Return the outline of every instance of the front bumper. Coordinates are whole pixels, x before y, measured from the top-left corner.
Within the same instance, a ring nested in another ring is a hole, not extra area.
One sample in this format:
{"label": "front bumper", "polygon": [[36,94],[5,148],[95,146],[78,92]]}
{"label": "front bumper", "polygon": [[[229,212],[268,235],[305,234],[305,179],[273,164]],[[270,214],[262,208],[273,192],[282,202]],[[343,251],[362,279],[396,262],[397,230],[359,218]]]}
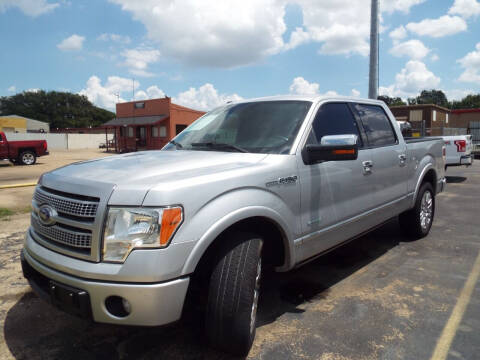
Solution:
{"label": "front bumper", "polygon": [[[21,255],[24,274],[34,290],[39,296],[52,302],[63,310],[72,309],[74,314],[86,317],[90,317],[97,322],[127,325],[148,326],[157,326],[173,322],[180,319],[189,283],[189,277],[158,283],[120,283],[89,280],[62,273],[44,265],[36,260],[24,248]],[[116,296],[126,299],[130,304],[131,310],[129,315],[122,317],[116,316],[107,311],[106,299],[112,296]],[[58,296],[53,299],[51,287],[58,284],[67,295]],[[68,300],[69,296],[75,296],[74,301]]]}

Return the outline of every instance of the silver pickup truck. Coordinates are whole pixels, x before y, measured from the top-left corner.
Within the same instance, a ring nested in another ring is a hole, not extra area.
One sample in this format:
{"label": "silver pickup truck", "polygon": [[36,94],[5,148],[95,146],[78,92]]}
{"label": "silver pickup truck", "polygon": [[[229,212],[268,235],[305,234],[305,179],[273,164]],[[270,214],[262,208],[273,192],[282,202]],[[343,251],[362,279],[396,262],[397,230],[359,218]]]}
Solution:
{"label": "silver pickup truck", "polygon": [[350,98],[327,98],[300,96],[284,96],[229,103],[206,114],[181,133],[162,150],[132,153],[72,164],[42,175],[36,188],[32,203],[31,226],[27,232],[21,258],[24,275],[36,293],[63,310],[103,323],[155,326],[177,321],[181,316],[187,294],[199,303],[205,298],[206,335],[212,346],[238,354],[247,354],[254,339],[262,269],[270,267],[278,271],[287,271],[303,264],[399,215],[401,229],[410,237],[421,238],[428,234],[433,222],[436,196],[445,186],[443,141],[429,138],[405,141],[393,116],[383,102]]}

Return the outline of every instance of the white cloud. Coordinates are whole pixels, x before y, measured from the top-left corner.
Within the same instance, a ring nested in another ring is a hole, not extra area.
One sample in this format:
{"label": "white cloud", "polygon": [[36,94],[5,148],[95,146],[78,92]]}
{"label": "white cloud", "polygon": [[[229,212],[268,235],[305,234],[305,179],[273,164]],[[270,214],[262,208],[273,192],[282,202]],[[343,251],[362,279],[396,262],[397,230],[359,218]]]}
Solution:
{"label": "white cloud", "polygon": [[437,19],[425,19],[417,23],[410,23],[405,26],[410,31],[418,35],[424,36],[428,36],[438,38],[462,32],[467,30],[467,23],[461,17],[455,16],[444,15]]}
{"label": "white cloud", "polygon": [[150,49],[127,49],[122,55],[125,59],[124,65],[128,67],[130,72],[135,75],[143,77],[149,77],[155,75],[147,71],[149,64],[154,63],[158,61],[160,57],[160,53],[158,50]]}
{"label": "white cloud", "polygon": [[480,15],[480,3],[476,0],[455,0],[455,1],[452,7],[450,8],[448,13],[454,15],[459,15],[463,17],[464,18],[468,18],[472,16],[476,16]]}
{"label": "white cloud", "polygon": [[229,101],[237,101],[243,98],[236,93],[232,94],[219,94],[213,85],[208,82],[197,89],[193,87],[184,92],[179,93],[177,96],[172,98],[172,101],[177,104],[200,110],[210,110],[226,103]]}
{"label": "white cloud", "polygon": [[[340,54],[351,55],[356,54],[364,56],[368,56],[369,50],[370,18],[371,0],[358,0],[354,1],[348,0],[325,1],[311,0],[295,0],[294,2],[301,6],[303,15],[303,27],[298,27],[291,33],[289,41],[284,48],[288,50],[307,42],[316,42],[321,43],[319,52],[323,54]],[[397,11],[408,12],[412,6],[422,3],[424,0],[385,0],[381,2],[381,10],[389,13]]]}
{"label": "white cloud", "polygon": [[[315,42],[320,44],[319,53],[368,56],[369,48],[370,14],[370,0],[343,0],[329,1],[307,0],[227,0],[223,1],[205,0],[109,0],[132,14],[134,19],[143,23],[147,30],[148,37],[156,44],[163,55],[188,64],[216,67],[235,67],[257,62],[271,55],[290,50],[306,42]],[[284,19],[287,4],[299,5],[303,15],[303,24],[292,32],[287,43],[282,39],[287,29]],[[422,3],[425,0],[384,0],[384,11],[389,12],[399,11],[407,13],[412,6]]]}
{"label": "white cloud", "polygon": [[464,82],[468,82],[480,84],[480,42],[476,44],[476,50],[469,53],[465,56],[457,61],[464,69],[464,72],[460,76],[458,80]]}
{"label": "white cloud", "polygon": [[292,83],[289,88],[291,94],[306,95],[315,95],[319,94],[319,84],[317,83],[311,83],[306,80],[302,77],[297,77],[295,78],[294,78]]}
{"label": "white cloud", "polygon": [[396,42],[392,48],[389,52],[394,56],[399,57],[408,57],[415,60],[420,60],[427,56],[430,51],[421,41],[414,39],[415,40],[410,40],[403,42]]}
{"label": "white cloud", "polygon": [[427,0],[382,0],[384,1],[380,1],[380,8],[382,12],[385,11],[383,12],[391,13],[397,11],[405,13],[409,12],[411,7],[418,5],[426,1]]}
{"label": "white cloud", "polygon": [[360,97],[361,93],[361,92],[355,89],[352,89],[351,92],[351,96],[354,97]]}
{"label": "white cloud", "polygon": [[113,33],[103,33],[97,37],[97,40],[102,41],[111,41],[116,42],[122,44],[128,44],[132,41],[131,40],[129,36],[125,36]]}
{"label": "white cloud", "polygon": [[15,92],[16,90],[16,86],[13,85],[8,88],[8,92]]}
{"label": "white cloud", "polygon": [[58,48],[63,51],[77,51],[82,50],[83,46],[83,41],[84,43],[86,37],[75,34],[74,34],[69,37],[63,40],[58,44],[57,43],[57,48]]}
{"label": "white cloud", "polygon": [[147,0],[143,1],[131,0],[110,0],[133,14],[133,18],[140,21],[145,25],[149,38],[159,44],[162,53],[190,64],[209,66],[230,67],[243,65],[255,62],[266,56],[280,51],[283,45],[282,35],[286,29],[284,21],[284,5],[275,0],[215,1],[180,0]]}
{"label": "white cloud", "polygon": [[399,40],[403,39],[407,36],[407,32],[404,26],[403,25],[398,27],[389,33],[389,36],[394,40]]}
{"label": "white cloud", "polygon": [[102,85],[100,78],[96,76],[92,76],[87,80],[86,88],[81,90],[79,94],[84,95],[93,103],[103,108],[114,109],[116,103],[126,101],[123,97],[124,94],[132,94],[132,87],[139,88],[140,84],[137,80],[133,84],[131,79],[129,79],[116,76],[111,76],[107,78],[105,85]]}
{"label": "white cloud", "polygon": [[8,8],[15,7],[19,8],[25,15],[32,17],[36,17],[40,15],[48,13],[52,11],[60,5],[59,3],[50,3],[45,0],[0,0],[0,13],[5,12]]}
{"label": "white cloud", "polygon": [[438,61],[440,59],[438,55],[436,54],[432,54],[432,56],[430,58],[431,61],[434,62]]}
{"label": "white cloud", "polygon": [[[320,87],[318,83],[310,82],[302,77],[297,77],[293,79],[292,83],[289,88],[290,94],[301,95],[309,95],[328,96],[335,97],[340,95],[336,91],[330,90],[324,93],[320,93]],[[357,90],[353,89],[352,92],[352,96],[358,92]]]}
{"label": "white cloud", "polygon": [[147,88],[146,91],[141,90],[135,93],[135,98],[136,100],[149,99],[161,98],[165,97],[165,93],[159,88],[155,85]]}
{"label": "white cloud", "polygon": [[31,88],[24,91],[27,92],[32,92],[36,93],[40,91],[40,89],[38,88]]}
{"label": "white cloud", "polygon": [[[115,110],[115,104],[119,102],[131,101],[133,80],[116,76],[112,76],[108,77],[104,85],[98,76],[91,76],[86,83],[86,87],[78,93],[84,95],[93,103],[98,106],[112,110]],[[177,104],[200,110],[210,110],[229,101],[237,101],[243,98],[236,94],[219,94],[217,90],[212,84],[207,83],[197,88],[192,87],[172,98],[172,101]],[[149,87],[145,90],[140,89],[140,82],[135,81],[135,89],[139,89],[135,93],[135,100],[158,98],[166,96],[163,90],[155,85]]]}
{"label": "white cloud", "polygon": [[473,90],[459,89],[451,89],[453,90],[448,90],[444,92],[449,100],[454,100],[458,101],[462,99],[468,95],[472,94],[476,94],[479,93]]}
{"label": "white cloud", "polygon": [[395,77],[395,83],[387,87],[379,87],[379,95],[387,95],[393,97],[405,97],[416,96],[422,89],[428,89],[437,88],[440,83],[441,79],[429,70],[423,62],[415,60],[409,60],[404,67]]}

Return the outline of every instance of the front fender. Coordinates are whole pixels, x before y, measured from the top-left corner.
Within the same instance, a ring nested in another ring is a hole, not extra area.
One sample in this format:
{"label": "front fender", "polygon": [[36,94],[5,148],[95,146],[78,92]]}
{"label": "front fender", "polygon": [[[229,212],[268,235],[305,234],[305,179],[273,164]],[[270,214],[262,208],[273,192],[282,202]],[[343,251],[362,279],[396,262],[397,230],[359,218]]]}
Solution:
{"label": "front fender", "polygon": [[295,257],[291,230],[295,225],[294,221],[295,217],[292,211],[283,200],[280,199],[277,195],[265,190],[250,188],[248,189],[238,190],[224,194],[216,198],[200,209],[192,218],[188,224],[188,229],[184,229],[183,235],[189,237],[189,233],[197,239],[195,246],[186,261],[182,270],[182,274],[189,274],[193,272],[207,249],[218,236],[224,231],[233,225],[243,220],[254,217],[263,217],[268,219],[278,226],[283,234],[283,243],[285,254],[285,263],[277,270],[286,270],[292,268]]}

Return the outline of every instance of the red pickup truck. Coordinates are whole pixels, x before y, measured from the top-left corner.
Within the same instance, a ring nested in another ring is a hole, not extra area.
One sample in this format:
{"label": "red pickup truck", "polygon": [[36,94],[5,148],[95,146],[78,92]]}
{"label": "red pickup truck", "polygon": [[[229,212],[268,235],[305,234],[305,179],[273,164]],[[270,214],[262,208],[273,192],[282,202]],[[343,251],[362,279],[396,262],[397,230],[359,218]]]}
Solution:
{"label": "red pickup truck", "polygon": [[0,159],[8,159],[15,164],[31,165],[35,164],[37,157],[41,156],[48,155],[47,144],[47,140],[35,140],[13,141],[8,141],[5,132],[0,132]]}

